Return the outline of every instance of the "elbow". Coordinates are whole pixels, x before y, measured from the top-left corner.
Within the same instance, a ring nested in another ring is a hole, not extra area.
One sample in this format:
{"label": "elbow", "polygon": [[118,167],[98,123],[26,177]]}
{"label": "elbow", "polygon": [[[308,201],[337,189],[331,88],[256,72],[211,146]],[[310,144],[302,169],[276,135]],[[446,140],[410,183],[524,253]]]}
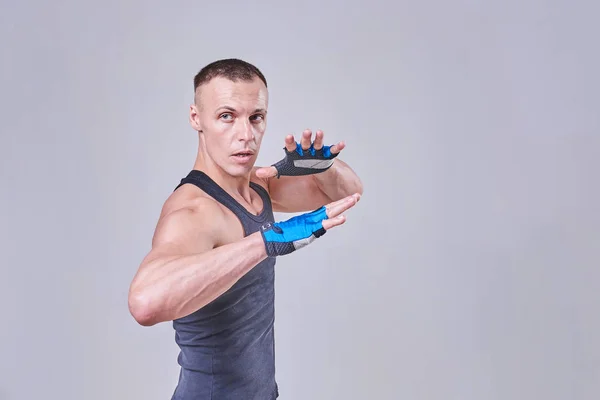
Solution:
{"label": "elbow", "polygon": [[362,197],[363,193],[363,185],[361,181],[359,180],[358,179],[357,187],[357,191]]}
{"label": "elbow", "polygon": [[142,293],[134,292],[130,292],[128,299],[128,303],[129,311],[133,318],[139,325],[147,327],[155,325],[159,322],[156,317],[156,313],[153,309],[151,305],[151,301],[149,300],[148,296]]}
{"label": "elbow", "polygon": [[361,197],[363,194],[363,184],[360,178],[357,175],[355,183],[355,190],[354,192],[359,194]]}

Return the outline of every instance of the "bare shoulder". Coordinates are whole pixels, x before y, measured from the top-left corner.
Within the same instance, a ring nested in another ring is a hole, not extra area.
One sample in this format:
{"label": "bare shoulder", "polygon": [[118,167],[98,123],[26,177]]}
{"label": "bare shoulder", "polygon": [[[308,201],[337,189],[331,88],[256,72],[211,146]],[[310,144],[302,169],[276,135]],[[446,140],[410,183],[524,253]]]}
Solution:
{"label": "bare shoulder", "polygon": [[162,208],[152,240],[153,253],[166,251],[187,254],[209,250],[213,248],[219,241],[219,229],[225,217],[222,209],[214,199],[195,186],[186,184],[174,191],[165,202]]}

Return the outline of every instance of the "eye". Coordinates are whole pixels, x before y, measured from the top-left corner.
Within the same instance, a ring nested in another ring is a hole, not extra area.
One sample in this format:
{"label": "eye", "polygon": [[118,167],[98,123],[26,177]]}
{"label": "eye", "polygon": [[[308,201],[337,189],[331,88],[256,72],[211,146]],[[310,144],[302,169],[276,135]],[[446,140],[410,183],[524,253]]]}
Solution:
{"label": "eye", "polygon": [[228,120],[234,117],[232,115],[231,113],[224,113],[219,116],[220,119],[224,119]]}
{"label": "eye", "polygon": [[263,120],[264,118],[264,116],[260,114],[258,114],[251,116],[250,120],[251,119],[253,121],[257,121],[259,122]]}

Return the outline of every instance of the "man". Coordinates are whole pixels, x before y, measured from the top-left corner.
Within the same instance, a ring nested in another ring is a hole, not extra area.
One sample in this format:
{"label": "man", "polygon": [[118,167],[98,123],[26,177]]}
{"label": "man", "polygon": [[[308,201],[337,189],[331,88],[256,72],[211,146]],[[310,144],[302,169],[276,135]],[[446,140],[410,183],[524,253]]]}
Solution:
{"label": "man", "polygon": [[[274,269],[276,258],[303,248],[332,228],[346,222],[343,213],[356,204],[362,193],[362,182],[349,167],[337,157],[344,146],[343,141],[331,147],[324,145],[324,133],[305,131],[298,143],[292,135],[285,138],[284,158],[268,167],[254,167],[266,128],[268,101],[267,81],[255,66],[238,59],[225,59],[208,64],[194,78],[195,100],[190,109],[189,120],[199,139],[197,157],[193,168],[177,186],[163,206],[149,252],[143,260],[131,284],[129,296],[129,309],[136,321],[144,327],[172,320],[180,350],[178,361],[181,367],[178,384],[173,394],[173,400],[219,399],[270,400],[279,396],[275,375],[274,340]],[[286,221],[274,222],[273,211],[296,213],[305,212]]]}

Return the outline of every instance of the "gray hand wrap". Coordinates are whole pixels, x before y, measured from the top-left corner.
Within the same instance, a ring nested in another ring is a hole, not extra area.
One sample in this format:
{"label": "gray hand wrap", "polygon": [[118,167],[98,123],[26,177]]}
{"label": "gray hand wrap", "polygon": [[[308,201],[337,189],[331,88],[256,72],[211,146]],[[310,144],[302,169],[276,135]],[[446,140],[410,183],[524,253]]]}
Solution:
{"label": "gray hand wrap", "polygon": [[277,170],[277,179],[281,176],[295,176],[308,175],[320,173],[325,171],[331,167],[338,153],[334,154],[330,151],[331,146],[324,146],[320,149],[315,149],[312,143],[309,149],[304,150],[299,143],[296,143],[296,149],[291,152],[284,148],[286,154],[284,158],[273,165]]}

